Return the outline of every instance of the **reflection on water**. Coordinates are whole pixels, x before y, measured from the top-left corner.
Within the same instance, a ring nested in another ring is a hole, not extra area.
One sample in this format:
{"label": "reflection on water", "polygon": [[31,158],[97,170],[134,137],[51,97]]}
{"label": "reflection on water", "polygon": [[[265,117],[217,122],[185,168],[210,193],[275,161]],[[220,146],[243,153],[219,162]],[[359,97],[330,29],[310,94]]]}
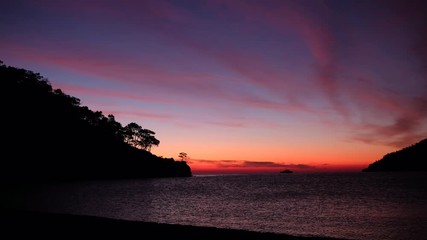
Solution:
{"label": "reflection on water", "polygon": [[327,174],[225,175],[185,178],[176,178],[87,182],[47,185],[34,188],[25,195],[26,201],[18,204],[28,208],[56,212],[102,216],[122,219],[221,227],[311,236],[327,236],[354,239],[425,239],[425,230],[427,226],[427,174],[379,173],[355,173],[351,174]]}

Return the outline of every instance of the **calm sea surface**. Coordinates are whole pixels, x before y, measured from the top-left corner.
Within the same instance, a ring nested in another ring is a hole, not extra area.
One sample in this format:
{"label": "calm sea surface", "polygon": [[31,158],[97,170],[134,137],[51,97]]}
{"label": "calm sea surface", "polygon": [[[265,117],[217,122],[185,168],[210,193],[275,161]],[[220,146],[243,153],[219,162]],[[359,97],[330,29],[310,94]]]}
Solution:
{"label": "calm sea surface", "polygon": [[282,233],[307,236],[326,236],[353,239],[413,239],[427,239],[427,174],[387,173],[316,174],[315,174],[295,174],[259,175],[232,175],[196,176],[189,178],[176,178],[85,182],[38,186],[23,194],[26,201],[14,203],[26,208],[55,212],[91,215],[122,219],[229,228]]}

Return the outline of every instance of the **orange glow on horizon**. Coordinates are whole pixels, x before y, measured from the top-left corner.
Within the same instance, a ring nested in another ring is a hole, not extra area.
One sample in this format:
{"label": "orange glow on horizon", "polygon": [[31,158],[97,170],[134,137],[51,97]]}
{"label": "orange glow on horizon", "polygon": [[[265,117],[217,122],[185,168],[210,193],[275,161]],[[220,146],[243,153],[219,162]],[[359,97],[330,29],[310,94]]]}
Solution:
{"label": "orange glow on horizon", "polygon": [[356,163],[350,164],[287,164],[272,162],[243,161],[233,160],[189,160],[187,163],[191,168],[194,175],[215,174],[271,174],[278,173],[283,170],[287,169],[291,170],[295,173],[305,173],[328,172],[359,172],[368,166],[368,165]]}
{"label": "orange glow on horizon", "polygon": [[[328,144],[326,141],[317,143],[294,146],[291,144],[284,144],[288,147],[270,145],[265,149],[240,147],[236,144],[233,148],[207,144],[203,145],[198,143],[194,144],[194,148],[187,148],[192,145],[189,141],[186,149],[195,149],[195,151],[187,152],[190,157],[187,162],[195,175],[202,174],[271,174],[278,173],[285,169],[289,169],[296,173],[333,172],[359,172],[370,164],[380,159],[386,154],[393,151],[394,148],[369,145],[351,142],[341,142],[338,144]],[[166,154],[158,154],[164,156],[169,156]],[[170,152],[178,152],[177,149]]]}
{"label": "orange glow on horizon", "polygon": [[305,168],[287,167],[281,167],[283,168],[275,167],[251,167],[253,168],[245,167],[227,167],[223,168],[217,167],[218,168],[212,167],[203,167],[195,166],[190,164],[192,171],[193,175],[198,175],[221,174],[277,174],[281,171],[285,169],[289,169],[296,173],[309,173],[332,172],[360,172],[368,165],[341,165],[323,166],[319,166],[311,168],[303,169]]}
{"label": "orange glow on horizon", "polygon": [[[332,133],[323,138],[316,137],[314,129],[310,135],[302,135],[298,132],[287,131],[289,135],[285,137],[281,134],[266,130],[260,132],[253,130],[260,136],[264,134],[274,134],[253,142],[249,136],[245,138],[235,135],[231,135],[222,128],[201,130],[202,135],[192,138],[171,138],[166,137],[158,148],[153,149],[155,155],[178,158],[178,153],[184,150],[189,156],[188,163],[194,174],[272,173],[276,173],[286,169],[290,169],[295,172],[359,172],[370,164],[380,159],[386,154],[396,150],[396,148],[346,140],[337,141],[336,137]],[[185,131],[179,132],[175,136],[185,136]],[[233,129],[233,133],[237,133],[241,129]]]}

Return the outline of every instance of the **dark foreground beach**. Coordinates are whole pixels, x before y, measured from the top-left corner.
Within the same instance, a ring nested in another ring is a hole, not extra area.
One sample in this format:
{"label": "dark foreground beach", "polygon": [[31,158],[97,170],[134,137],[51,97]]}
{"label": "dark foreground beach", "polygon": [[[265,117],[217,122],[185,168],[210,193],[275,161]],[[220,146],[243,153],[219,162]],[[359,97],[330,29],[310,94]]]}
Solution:
{"label": "dark foreground beach", "polygon": [[41,237],[42,239],[85,238],[89,237],[102,238],[104,237],[122,239],[163,239],[167,238],[193,240],[228,239],[244,239],[249,240],[253,239],[272,240],[295,240],[334,239],[334,238],[300,237],[281,234],[255,232],[240,230],[224,229],[209,227],[201,227],[143,222],[119,220],[99,217],[35,212],[13,211],[8,210],[6,211],[1,211],[2,234],[10,235],[12,239],[20,237]]}

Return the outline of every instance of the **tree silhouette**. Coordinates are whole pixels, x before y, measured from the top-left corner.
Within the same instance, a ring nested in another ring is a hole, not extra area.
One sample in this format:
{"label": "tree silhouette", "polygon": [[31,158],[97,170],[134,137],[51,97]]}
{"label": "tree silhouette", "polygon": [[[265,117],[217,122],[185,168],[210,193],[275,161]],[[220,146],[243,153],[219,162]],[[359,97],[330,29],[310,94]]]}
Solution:
{"label": "tree silhouette", "polygon": [[[3,119],[3,128],[1,136],[3,156],[8,156],[0,159],[0,184],[11,184],[29,182],[116,178],[191,176],[191,169],[185,162],[159,157],[149,152],[152,146],[158,146],[160,141],[153,137],[155,133],[134,123],[124,127],[111,115],[106,116],[100,111],[94,111],[85,106],[81,105],[80,99],[66,94],[61,89],[53,89],[48,80],[38,73],[5,65],[0,60],[0,76],[3,95],[1,95],[3,102],[2,114],[9,117]],[[28,142],[21,136],[32,136],[32,141]]]}
{"label": "tree silhouette", "polygon": [[154,137],[155,134],[156,133],[148,129],[144,129],[139,125],[136,123],[132,122],[125,126],[123,130],[124,141],[134,147],[145,150],[150,151],[152,146],[158,146],[160,142],[159,140]]}
{"label": "tree silhouette", "polygon": [[154,137],[155,134],[156,133],[148,129],[141,129],[139,132],[140,137],[141,135],[141,139],[140,143],[143,148],[144,149],[150,152],[152,146],[158,146],[160,142],[159,140]]}
{"label": "tree silhouette", "polygon": [[188,154],[184,152],[180,152],[178,157],[181,158],[181,161],[185,161],[189,159],[189,158]]}
{"label": "tree silhouette", "polygon": [[114,115],[110,114],[105,118],[104,116],[102,123],[102,125],[107,132],[108,130],[108,133],[113,134],[118,139],[122,141],[124,141],[123,128],[121,124],[115,120],[115,119]]}
{"label": "tree silhouette", "polygon": [[427,165],[424,163],[427,158],[427,138],[426,138],[410,146],[406,147],[394,152],[389,153],[383,156],[383,158],[371,164],[366,168],[361,171],[365,172],[370,172],[393,171],[427,171]]}

